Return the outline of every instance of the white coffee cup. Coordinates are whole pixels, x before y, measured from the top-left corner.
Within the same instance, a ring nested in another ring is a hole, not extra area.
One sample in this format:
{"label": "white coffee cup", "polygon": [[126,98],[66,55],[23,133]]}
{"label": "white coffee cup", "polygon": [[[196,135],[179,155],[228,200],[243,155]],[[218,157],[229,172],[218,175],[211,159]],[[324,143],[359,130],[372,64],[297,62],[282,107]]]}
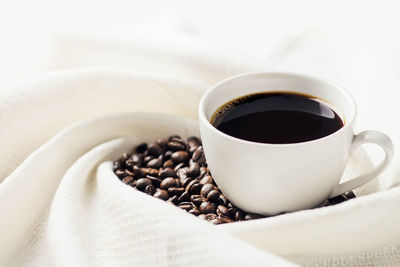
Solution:
{"label": "white coffee cup", "polygon": [[[378,131],[363,131],[355,136],[352,127],[357,112],[355,101],[347,91],[331,83],[303,75],[287,73],[279,73],[259,72],[238,75],[220,82],[208,90],[202,98],[199,107],[199,119],[201,136],[208,165],[212,175],[221,190],[234,205],[247,211],[267,215],[271,215],[280,213],[315,207],[328,198],[336,196],[361,186],[374,178],[383,171],[393,157],[393,144],[388,136]],[[210,119],[214,112],[224,104],[236,98],[250,94],[270,91],[295,92],[314,96],[324,100],[334,106],[344,122],[344,126],[337,131],[325,137],[305,142],[286,144],[270,144],[247,141],[230,136],[218,130],[210,123]],[[339,183],[342,176],[350,153],[359,146],[368,143],[378,144],[385,151],[385,156],[381,163],[367,173],[345,182]]]}

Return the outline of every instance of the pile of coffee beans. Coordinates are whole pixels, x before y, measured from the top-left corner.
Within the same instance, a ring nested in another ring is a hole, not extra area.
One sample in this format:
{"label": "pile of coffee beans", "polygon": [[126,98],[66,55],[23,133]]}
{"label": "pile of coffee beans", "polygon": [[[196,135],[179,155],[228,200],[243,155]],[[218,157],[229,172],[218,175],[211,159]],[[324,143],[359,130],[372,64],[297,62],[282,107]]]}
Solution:
{"label": "pile of coffee beans", "polygon": [[[257,219],[266,217],[257,214],[247,213],[234,206],[222,193],[214,181],[207,166],[207,164],[200,139],[196,137],[190,137],[185,141],[179,136],[175,135],[168,138],[160,139],[151,144],[143,143],[139,145],[130,153],[123,154],[121,158],[114,162],[113,169],[115,173],[121,181],[130,186],[149,195],[166,201],[192,214],[215,224],[219,224],[237,221]],[[335,198],[324,203],[324,205],[330,205],[342,202],[355,196],[352,192]]]}

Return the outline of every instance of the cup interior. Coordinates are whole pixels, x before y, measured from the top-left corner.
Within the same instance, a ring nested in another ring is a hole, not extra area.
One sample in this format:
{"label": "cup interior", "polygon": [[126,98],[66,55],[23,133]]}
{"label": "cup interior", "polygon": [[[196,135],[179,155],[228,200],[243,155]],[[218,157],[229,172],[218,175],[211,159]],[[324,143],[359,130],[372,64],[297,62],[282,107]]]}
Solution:
{"label": "cup interior", "polygon": [[344,125],[351,124],[354,119],[356,111],[356,106],[353,98],[348,92],[341,88],[328,82],[303,75],[287,73],[276,73],[261,72],[255,73],[242,74],[222,81],[208,90],[204,96],[200,104],[200,116],[204,116],[207,121],[209,122],[214,112],[226,103],[236,98],[250,94],[264,92],[293,92],[313,96],[329,104],[338,114],[343,119]]}

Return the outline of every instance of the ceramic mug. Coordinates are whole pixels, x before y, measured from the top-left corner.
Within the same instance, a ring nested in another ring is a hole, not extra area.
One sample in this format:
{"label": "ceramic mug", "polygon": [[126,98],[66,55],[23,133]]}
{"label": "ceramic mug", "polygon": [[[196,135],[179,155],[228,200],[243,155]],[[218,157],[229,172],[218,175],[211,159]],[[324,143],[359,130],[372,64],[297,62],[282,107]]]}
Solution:
{"label": "ceramic mug", "polygon": [[[333,197],[354,189],[370,181],[383,171],[393,157],[393,144],[388,136],[378,131],[364,131],[355,135],[352,128],[357,111],[355,102],[352,96],[345,90],[328,82],[304,75],[285,73],[258,72],[238,75],[220,82],[208,90],[202,98],[199,107],[199,119],[201,136],[208,165],[212,175],[221,190],[233,204],[247,211],[266,215],[270,215],[309,208],[317,206],[329,197]],[[216,129],[209,121],[216,110],[224,104],[236,98],[249,94],[269,91],[295,92],[314,96],[324,100],[334,106],[344,122],[344,126],[330,135],[310,141],[287,144],[272,144],[247,141],[230,136]],[[385,156],[381,163],[368,172],[343,183],[339,183],[344,171],[350,153],[359,146],[368,143],[376,144],[384,150]]]}

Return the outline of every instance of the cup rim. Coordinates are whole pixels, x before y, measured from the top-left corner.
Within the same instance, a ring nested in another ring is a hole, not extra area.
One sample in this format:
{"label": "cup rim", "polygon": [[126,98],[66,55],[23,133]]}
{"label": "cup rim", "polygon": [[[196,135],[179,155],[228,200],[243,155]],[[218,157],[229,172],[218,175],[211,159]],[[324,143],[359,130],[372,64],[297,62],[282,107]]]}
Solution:
{"label": "cup rim", "polygon": [[[346,90],[342,87],[328,80],[313,76],[299,73],[291,72],[273,72],[260,71],[256,72],[249,72],[243,73],[226,78],[210,87],[204,94],[201,99],[199,105],[199,120],[204,121],[206,126],[214,133],[230,141],[244,144],[248,145],[266,147],[287,147],[298,146],[320,142],[333,137],[341,133],[351,126],[356,116],[357,112],[357,107],[356,102],[353,96]],[[222,132],[215,128],[205,116],[205,105],[208,95],[212,92],[217,88],[223,84],[239,78],[245,77],[246,76],[276,76],[294,78],[298,78],[310,80],[317,82],[324,83],[334,88],[339,91],[348,99],[352,106],[352,114],[346,119],[346,123],[340,129],[333,133],[323,137],[313,140],[295,143],[279,144],[269,143],[265,143],[250,141],[231,136]]]}

